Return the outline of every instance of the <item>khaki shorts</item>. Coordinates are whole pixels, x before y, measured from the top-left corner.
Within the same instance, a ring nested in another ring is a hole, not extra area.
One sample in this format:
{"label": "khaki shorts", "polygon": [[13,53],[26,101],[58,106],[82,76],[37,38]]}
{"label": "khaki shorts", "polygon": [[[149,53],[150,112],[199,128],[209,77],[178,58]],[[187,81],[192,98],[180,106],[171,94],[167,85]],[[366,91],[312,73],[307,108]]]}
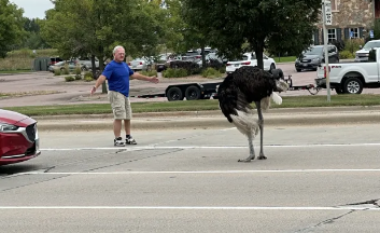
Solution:
{"label": "khaki shorts", "polygon": [[110,91],[108,93],[108,97],[113,111],[114,119],[123,120],[130,120],[132,117],[132,112],[130,103],[129,98],[118,92]]}

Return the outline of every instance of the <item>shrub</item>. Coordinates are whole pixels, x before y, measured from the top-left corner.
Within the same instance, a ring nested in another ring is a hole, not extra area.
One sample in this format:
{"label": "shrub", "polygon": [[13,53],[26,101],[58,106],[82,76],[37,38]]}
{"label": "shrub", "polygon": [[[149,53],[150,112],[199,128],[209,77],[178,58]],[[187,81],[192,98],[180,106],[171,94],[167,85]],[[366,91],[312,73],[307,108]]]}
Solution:
{"label": "shrub", "polygon": [[157,76],[157,71],[155,70],[151,70],[149,71],[139,71],[139,73],[147,76]]}
{"label": "shrub", "polygon": [[54,70],[54,75],[57,76],[61,75],[61,70],[57,69]]}
{"label": "shrub", "polygon": [[215,78],[222,77],[223,74],[221,73],[217,70],[213,68],[210,67],[208,68],[204,70],[203,69],[202,75],[203,77],[208,78]]}
{"label": "shrub", "polygon": [[65,78],[66,82],[71,82],[75,80],[74,77],[70,76],[66,76]]}
{"label": "shrub", "polygon": [[354,58],[354,55],[350,52],[352,51],[345,50],[341,52],[340,53],[340,59],[349,59]]}
{"label": "shrub", "polygon": [[79,76],[82,72],[81,67],[80,66],[76,66],[74,72],[77,76],[79,73]]}
{"label": "shrub", "polygon": [[198,64],[192,61],[174,61],[170,62],[170,68],[175,69],[184,69],[187,71],[188,75],[199,74],[201,73],[201,70]]}
{"label": "shrub", "polygon": [[188,76],[188,73],[186,69],[176,69],[168,68],[167,70],[163,71],[162,76],[163,74],[163,77],[167,78],[184,77]]}
{"label": "shrub", "polygon": [[65,67],[61,68],[61,74],[67,75],[70,74],[68,67]]}
{"label": "shrub", "polygon": [[75,80],[82,80],[82,75],[80,74],[76,74],[75,76]]}
{"label": "shrub", "polygon": [[92,72],[85,72],[84,76],[84,80],[87,82],[93,81],[94,80]]}

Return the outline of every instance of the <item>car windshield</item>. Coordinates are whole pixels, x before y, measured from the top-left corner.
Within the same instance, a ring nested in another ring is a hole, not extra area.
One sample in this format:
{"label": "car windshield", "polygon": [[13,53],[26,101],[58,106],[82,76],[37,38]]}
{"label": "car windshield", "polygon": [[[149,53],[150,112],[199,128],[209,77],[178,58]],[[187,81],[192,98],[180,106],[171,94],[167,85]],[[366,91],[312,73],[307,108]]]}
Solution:
{"label": "car windshield", "polygon": [[376,47],[380,47],[380,41],[376,41],[370,42],[372,41],[368,42],[367,42],[363,48],[363,49],[368,50],[370,50]]}
{"label": "car windshield", "polygon": [[323,52],[323,47],[311,47],[310,49],[303,52],[303,55],[321,55]]}
{"label": "car windshield", "polygon": [[234,61],[244,61],[249,59],[250,58],[246,55],[243,55],[237,59],[232,60]]}

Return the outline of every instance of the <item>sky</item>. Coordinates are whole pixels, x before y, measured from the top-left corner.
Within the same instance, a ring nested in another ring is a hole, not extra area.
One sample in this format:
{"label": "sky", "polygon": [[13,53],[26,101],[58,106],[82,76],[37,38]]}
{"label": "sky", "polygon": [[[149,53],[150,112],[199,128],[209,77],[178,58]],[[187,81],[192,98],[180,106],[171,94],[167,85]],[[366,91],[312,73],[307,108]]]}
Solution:
{"label": "sky", "polygon": [[9,0],[9,2],[16,4],[19,8],[23,8],[24,12],[24,17],[33,18],[37,18],[44,19],[45,17],[45,11],[54,8],[54,4],[51,3],[50,0]]}

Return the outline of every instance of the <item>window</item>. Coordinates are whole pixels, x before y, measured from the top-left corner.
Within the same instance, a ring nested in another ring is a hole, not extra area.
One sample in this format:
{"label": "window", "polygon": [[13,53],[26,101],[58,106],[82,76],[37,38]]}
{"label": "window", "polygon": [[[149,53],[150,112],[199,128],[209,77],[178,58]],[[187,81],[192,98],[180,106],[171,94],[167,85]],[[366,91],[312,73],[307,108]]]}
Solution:
{"label": "window", "polygon": [[350,38],[360,38],[360,33],[359,28],[350,28]]}
{"label": "window", "polygon": [[333,42],[331,41],[337,40],[337,36],[336,29],[328,29],[328,42]]}
{"label": "window", "polygon": [[337,0],[330,0],[331,2],[331,10],[334,11],[338,11],[338,6],[337,8],[338,3],[337,5]]}

